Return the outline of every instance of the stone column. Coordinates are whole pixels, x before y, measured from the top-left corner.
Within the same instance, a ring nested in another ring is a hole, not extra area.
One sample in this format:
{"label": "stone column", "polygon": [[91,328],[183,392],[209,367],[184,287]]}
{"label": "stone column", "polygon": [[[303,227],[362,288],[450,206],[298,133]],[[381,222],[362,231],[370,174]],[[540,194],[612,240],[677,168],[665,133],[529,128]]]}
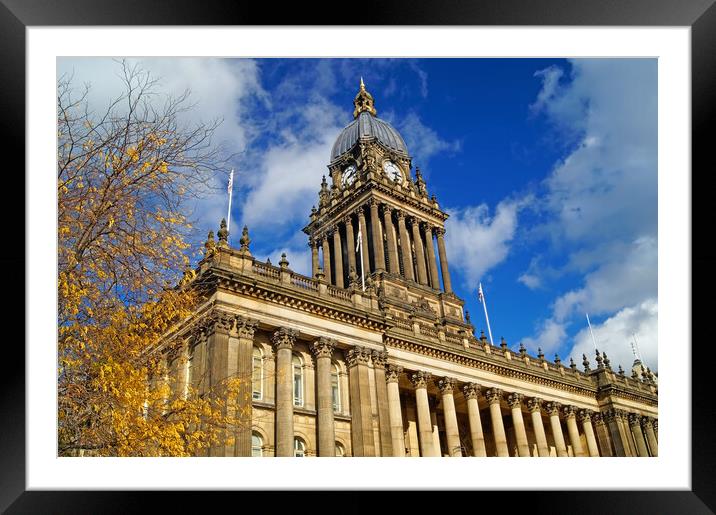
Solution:
{"label": "stone column", "polygon": [[490,388],[485,392],[485,396],[489,404],[494,439],[498,457],[509,457],[509,451],[501,412],[500,403],[502,396],[501,390],[496,388]]}
{"label": "stone column", "polygon": [[375,268],[377,270],[386,270],[384,253],[382,232],[381,227],[378,210],[378,202],[374,199],[370,199],[369,201],[371,221]]}
{"label": "stone column", "polygon": [[392,456],[401,457],[405,457],[405,444],[399,388],[399,377],[403,370],[402,367],[394,365],[388,365],[386,371],[387,393],[390,421],[390,429],[392,445]]}
{"label": "stone column", "polygon": [[482,427],[478,402],[478,397],[482,387],[475,383],[468,383],[463,388],[463,392],[466,399],[473,451],[473,456],[480,457],[486,457],[486,452],[483,429]]}
{"label": "stone column", "polygon": [[625,448],[627,449],[627,456],[638,457],[638,451],[631,431],[629,425],[628,417],[629,413],[623,410],[618,410],[619,414],[617,420],[621,426],[623,435]]}
{"label": "stone column", "polygon": [[645,440],[644,435],[641,428],[641,416],[637,414],[631,413],[628,416],[628,420],[630,428],[635,440],[638,454],[639,457],[650,457],[647,449]]}
{"label": "stone column", "polygon": [[425,255],[419,228],[420,223],[417,218],[413,217],[411,223],[414,247],[417,264],[418,282],[423,285],[428,285],[428,279],[426,267]]}
{"label": "stone column", "polygon": [[436,383],[442,395],[442,402],[445,424],[446,437],[449,456],[454,457],[462,456],[461,446],[453,393],[456,382],[455,378],[443,377]]}
{"label": "stone column", "polygon": [[325,275],[326,280],[329,284],[333,284],[331,272],[330,246],[329,237],[327,233],[322,240],[323,254],[323,271]]}
{"label": "stone column", "polygon": [[438,249],[441,267],[443,284],[445,293],[449,293],[452,292],[451,283],[446,252],[445,247],[444,238],[445,230],[441,228],[436,229],[438,245]]}
{"label": "stone column", "polygon": [[312,344],[311,350],[316,360],[316,396],[318,435],[318,455],[322,457],[335,457],[335,435],[333,401],[331,380],[332,366],[331,356],[337,341],[322,336]]}
{"label": "stone column", "polygon": [[613,455],[609,433],[609,431],[601,413],[596,412],[591,414],[592,425],[593,425],[596,435],[600,455],[604,457],[612,457]]}
{"label": "stone column", "polygon": [[390,417],[387,388],[385,367],[387,359],[387,352],[374,350],[372,356],[377,403],[379,423],[379,430],[381,446],[380,453],[381,456],[392,456],[393,446],[392,441]]}
{"label": "stone column", "polygon": [[632,456],[630,449],[626,441],[626,437],[621,422],[621,411],[612,408],[606,411],[603,416],[607,424],[612,442],[614,446],[614,451],[615,455],[620,457],[627,456]]}
{"label": "stone column", "polygon": [[550,425],[558,457],[567,457],[568,455],[564,438],[560,422],[559,413],[560,406],[559,403],[553,402],[549,402],[545,404],[545,412],[550,416]]}
{"label": "stone column", "polygon": [[586,437],[588,450],[590,457],[599,457],[599,452],[597,443],[591,420],[592,413],[587,410],[580,410],[578,413],[578,418],[581,423]]}
{"label": "stone column", "polygon": [[311,249],[312,257],[312,272],[311,277],[315,280],[319,265],[319,259],[318,246],[315,240],[311,237],[309,241],[309,245]]}
{"label": "stone column", "polygon": [[293,391],[292,351],[298,332],[292,329],[283,327],[274,332],[272,339],[276,355],[276,398],[275,402],[276,410],[276,449],[275,456],[280,457],[294,456]]}
{"label": "stone column", "polygon": [[530,451],[524,422],[521,409],[522,409],[522,402],[524,395],[517,393],[512,393],[507,398],[507,403],[511,410],[512,417],[518,449],[518,455],[521,457],[530,457]]}
{"label": "stone column", "polygon": [[396,274],[400,274],[400,267],[398,259],[398,255],[397,244],[394,231],[394,227],[392,219],[391,208],[387,204],[383,204],[382,207],[383,211],[384,223],[387,238],[388,248],[388,264],[390,273]]}
{"label": "stone column", "polygon": [[405,213],[401,211],[397,211],[399,232],[401,243],[402,259],[405,278],[411,280],[415,279],[413,271],[412,256],[409,238],[405,223]]}
{"label": "stone column", "polygon": [[570,405],[563,408],[564,415],[567,423],[568,433],[575,457],[584,457],[585,455],[582,445],[577,424],[576,417],[577,407]]}
{"label": "stone column", "polygon": [[371,351],[362,347],[355,347],[347,353],[347,361],[349,369],[351,419],[351,430],[353,455],[359,457],[376,455],[375,443],[373,430],[372,399],[370,389],[369,366]]}
{"label": "stone column", "polygon": [[[228,381],[230,377],[236,374],[236,354],[237,340],[229,336],[234,324],[234,318],[230,313],[214,310],[209,316],[207,322],[207,337],[206,346],[208,370],[208,391],[210,399],[217,400],[226,398],[228,393]],[[234,456],[234,443],[228,444],[229,432],[222,432],[221,442],[213,445],[209,448],[209,456]],[[230,414],[225,405],[222,409],[222,415]],[[234,360],[230,359],[230,353],[233,354]]]}
{"label": "stone column", "polygon": [[335,285],[340,288],[344,287],[343,267],[342,258],[342,249],[340,233],[338,225],[337,224],[332,227],[333,237],[333,247],[335,279]]}
{"label": "stone column", "polygon": [[642,426],[646,434],[647,439],[651,456],[658,457],[658,444],[653,425],[653,419],[650,417],[642,417]]}
{"label": "stone column", "polygon": [[237,374],[238,384],[238,411],[236,415],[238,419],[238,428],[236,434],[235,456],[251,456],[252,402],[253,351],[254,335],[259,321],[236,315],[236,328],[238,339]]}
{"label": "stone column", "polygon": [[358,275],[360,275],[360,271],[357,266],[355,249],[357,244],[354,233],[351,215],[344,217],[344,223],[346,228],[347,250],[349,272],[352,267]]}
{"label": "stone column", "polygon": [[[358,220],[361,233],[363,262],[364,274],[367,277],[371,273],[369,257],[369,249],[367,228],[365,218],[364,209],[362,206],[357,208]],[[358,275],[360,276],[360,270],[357,270]]]}
{"label": "stone column", "polygon": [[422,457],[439,456],[434,447],[433,443],[432,426],[429,403],[427,392],[427,382],[431,375],[429,372],[417,371],[411,375],[410,379],[415,389],[419,437]]}
{"label": "stone column", "polygon": [[532,425],[534,430],[538,452],[539,457],[549,457],[549,447],[547,441],[542,418],[541,411],[542,400],[539,398],[530,398],[527,403],[528,410],[531,415]]}
{"label": "stone column", "polygon": [[425,224],[424,226],[425,238],[428,260],[430,271],[430,280],[432,288],[440,291],[440,285],[438,273],[438,269],[436,257],[433,244],[433,237],[431,225]]}

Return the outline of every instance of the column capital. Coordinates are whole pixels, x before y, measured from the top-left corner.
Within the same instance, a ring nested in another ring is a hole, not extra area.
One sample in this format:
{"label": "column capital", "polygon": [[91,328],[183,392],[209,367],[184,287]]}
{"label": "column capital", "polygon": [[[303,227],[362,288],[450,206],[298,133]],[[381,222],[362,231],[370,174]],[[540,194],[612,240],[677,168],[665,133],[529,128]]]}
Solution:
{"label": "column capital", "polygon": [[584,409],[580,409],[577,413],[578,420],[583,423],[591,422],[591,420],[593,412],[590,410]]}
{"label": "column capital", "polygon": [[396,208],[395,210],[396,216],[398,219],[398,221],[405,221],[406,215],[405,211]]}
{"label": "column capital", "polygon": [[642,426],[642,427],[646,428],[651,426],[652,428],[653,426],[653,418],[649,416],[642,416],[640,421]]}
{"label": "column capital", "polygon": [[347,363],[349,368],[359,365],[368,365],[370,361],[371,357],[371,351],[363,347],[352,347],[348,352],[346,358]]}
{"label": "column capital", "polygon": [[640,427],[641,423],[641,416],[637,414],[633,413],[629,413],[628,416],[628,420],[630,427]]}
{"label": "column capital", "polygon": [[490,388],[485,391],[485,396],[489,404],[499,403],[502,398],[502,390],[495,388]]}
{"label": "column capital", "polygon": [[337,341],[326,337],[319,337],[311,346],[311,351],[316,358],[331,358],[333,350],[336,347]]}
{"label": "column capital", "polygon": [[368,205],[371,209],[375,207],[376,209],[379,205],[379,201],[376,199],[371,197],[367,202]]}
{"label": "column capital", "polygon": [[434,229],[434,233],[436,234],[438,238],[443,238],[446,232],[444,228],[440,227],[435,227]]}
{"label": "column capital", "polygon": [[235,322],[233,314],[221,310],[213,309],[202,319],[197,323],[201,326],[201,330],[208,335],[212,334],[217,331],[227,333],[232,330]]}
{"label": "column capital", "polygon": [[601,426],[605,424],[605,422],[603,416],[600,412],[594,412],[590,414],[590,416],[592,421],[594,425]]}
{"label": "column capital", "polygon": [[273,345],[276,350],[287,349],[291,350],[293,347],[298,334],[297,330],[285,327],[281,327],[273,333],[272,338]]}
{"label": "column capital", "polygon": [[396,365],[387,365],[386,370],[386,382],[389,383],[395,382],[396,384],[399,380],[399,378],[403,371],[403,367]]}
{"label": "column capital", "polygon": [[535,397],[533,398],[528,399],[527,404],[528,411],[531,413],[534,412],[539,412],[541,411],[542,403],[543,402],[541,398]]}
{"label": "column capital", "polygon": [[364,206],[361,205],[361,206],[356,207],[353,212],[355,214],[360,218],[364,218],[365,216],[364,210],[365,212]]}
{"label": "column capital", "polygon": [[249,339],[253,339],[256,330],[258,326],[258,320],[252,319],[239,315],[235,316],[236,328],[239,338]]}
{"label": "column capital", "polygon": [[417,371],[410,375],[410,380],[413,385],[415,389],[423,388],[427,388],[428,381],[431,377],[431,373],[423,371]]}
{"label": "column capital", "polygon": [[341,222],[345,224],[347,226],[350,224],[352,224],[352,221],[351,214],[348,214],[341,218]]}
{"label": "column capital", "polygon": [[566,419],[575,418],[577,410],[576,406],[570,405],[568,405],[563,407],[563,413]]}
{"label": "column capital", "polygon": [[605,421],[610,422],[614,420],[621,420],[625,418],[626,413],[622,410],[613,408],[609,408],[609,409],[602,413],[603,417]]}
{"label": "column capital", "polygon": [[479,395],[481,391],[481,387],[479,384],[471,382],[463,386],[463,393],[466,399],[478,399]]}
{"label": "column capital", "polygon": [[558,402],[556,402],[551,401],[549,402],[544,403],[544,409],[547,414],[551,416],[559,416],[559,413],[561,406]]}
{"label": "column capital", "polygon": [[449,377],[442,377],[437,381],[437,385],[439,389],[442,394],[452,394],[454,388],[457,382],[457,380],[453,378]]}
{"label": "column capital", "polygon": [[392,213],[393,209],[389,204],[385,203],[381,203],[380,206],[382,214],[385,215],[386,213],[389,215]]}
{"label": "column capital", "polygon": [[318,244],[316,239],[314,235],[310,235],[312,236],[309,236],[308,244],[307,245],[312,249],[316,249]]}
{"label": "column capital", "polygon": [[373,350],[372,353],[372,358],[373,364],[375,368],[385,368],[387,360],[387,352],[383,351]]}
{"label": "column capital", "polygon": [[520,408],[524,395],[519,393],[512,393],[508,395],[506,400],[508,405],[511,409]]}

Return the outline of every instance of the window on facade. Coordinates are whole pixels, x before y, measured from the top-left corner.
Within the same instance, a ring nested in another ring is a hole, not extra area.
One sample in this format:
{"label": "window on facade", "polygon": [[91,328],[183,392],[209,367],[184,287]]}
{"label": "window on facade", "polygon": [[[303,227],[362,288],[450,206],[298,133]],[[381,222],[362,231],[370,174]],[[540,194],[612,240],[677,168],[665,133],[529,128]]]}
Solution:
{"label": "window on facade", "polygon": [[294,405],[297,406],[303,406],[303,392],[304,388],[303,383],[303,368],[301,360],[298,356],[293,356],[293,383]]}
{"label": "window on facade", "polygon": [[263,371],[262,354],[260,349],[254,347],[252,358],[252,395],[253,399],[262,399],[263,393]]}
{"label": "window on facade", "polygon": [[331,383],[333,404],[333,408],[334,412],[341,412],[340,392],[339,371],[337,365],[334,364],[332,370],[331,379]]}
{"label": "window on facade", "polygon": [[345,457],[345,448],[340,444],[341,443],[335,442],[335,456],[338,457]]}
{"label": "window on facade", "polygon": [[259,434],[254,432],[252,435],[252,457],[262,457],[263,449],[263,439]]}
{"label": "window on facade", "polygon": [[294,456],[297,457],[305,457],[305,443],[301,438],[295,437],[294,440]]}

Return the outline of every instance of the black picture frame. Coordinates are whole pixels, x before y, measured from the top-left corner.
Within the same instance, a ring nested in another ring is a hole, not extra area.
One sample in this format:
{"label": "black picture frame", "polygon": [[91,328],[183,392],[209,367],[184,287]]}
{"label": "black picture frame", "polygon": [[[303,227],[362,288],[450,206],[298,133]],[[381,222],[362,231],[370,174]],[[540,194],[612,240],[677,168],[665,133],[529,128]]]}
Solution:
{"label": "black picture frame", "polygon": [[[321,8],[304,3],[283,4],[221,0],[154,2],[134,0],[0,0],[0,61],[2,72],[0,108],[3,115],[4,143],[7,149],[24,149],[25,128],[25,76],[26,26],[143,25],[267,25],[298,24],[321,25],[454,25],[651,26],[691,26],[692,118],[692,169],[680,172],[690,174],[692,187],[692,274],[701,292],[713,291],[716,251],[708,249],[713,218],[704,197],[712,190],[702,183],[716,167],[716,160],[706,131],[716,118],[716,7],[713,0],[636,0],[606,1],[544,0],[528,2],[521,0],[458,1],[433,0],[419,4],[408,0],[386,0],[345,4],[346,10]],[[683,342],[661,342],[692,353],[691,491],[616,491],[478,492],[479,503],[516,504],[530,513],[714,513],[716,509],[716,447],[712,433],[716,421],[709,387],[714,368],[708,337],[696,338],[695,328],[704,328],[710,303],[706,294],[701,302],[692,294],[692,318],[699,322],[684,330]],[[96,513],[141,511],[149,506],[148,499],[161,495],[162,511],[206,511],[237,499],[241,492],[212,492],[210,505],[186,492],[155,493],[135,492],[25,491],[25,354],[19,339],[5,340],[5,364],[1,376],[0,403],[3,423],[0,432],[0,509],[12,513]],[[12,251],[3,252],[0,261],[5,271],[4,286],[12,295],[16,312],[25,307],[16,292],[24,291],[24,276],[13,271],[26,270],[24,248],[15,229],[12,233]],[[12,152],[19,158],[16,166],[5,170],[6,179],[18,181],[10,187],[17,199],[23,199],[24,175],[9,170],[25,170],[24,152]],[[442,503],[450,502],[449,496],[422,491],[402,496],[401,509],[436,498]],[[376,497],[356,491],[347,493],[340,500],[341,506],[356,509],[362,504],[378,502]],[[2,220],[17,220],[21,207],[2,202]],[[11,308],[6,313],[6,325],[21,318]],[[289,498],[285,495],[272,494],[272,502]],[[321,509],[311,498],[309,510]],[[693,187],[698,177],[700,187]]]}

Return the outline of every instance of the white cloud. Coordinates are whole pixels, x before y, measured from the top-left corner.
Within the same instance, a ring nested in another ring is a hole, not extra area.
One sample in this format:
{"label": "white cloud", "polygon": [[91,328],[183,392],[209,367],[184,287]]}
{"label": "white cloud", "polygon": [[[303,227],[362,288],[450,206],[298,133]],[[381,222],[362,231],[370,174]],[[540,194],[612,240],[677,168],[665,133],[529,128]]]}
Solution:
{"label": "white cloud", "polygon": [[[542,201],[548,217],[543,232],[550,234],[552,249],[569,258],[560,273],[584,273],[580,286],[560,295],[554,302],[552,316],[538,325],[538,335],[528,340],[550,342],[558,325],[566,329],[574,317],[583,318],[585,312],[617,318],[654,298],[654,328],[656,323],[657,267],[657,118],[656,60],[644,59],[582,59],[572,61],[571,81],[562,82],[563,73],[559,68],[551,67],[536,73],[542,80],[543,87],[530,109],[533,114],[542,113],[553,123],[562,144],[572,146],[570,153],[556,165],[544,183],[546,193]],[[530,267],[518,280],[529,286],[538,284],[545,279],[539,268]],[[656,335],[645,330],[644,345],[654,349],[653,366],[656,366]]]}
{"label": "white cloud", "polygon": [[563,345],[567,335],[565,325],[549,319],[543,322],[536,337],[528,337],[521,340],[525,347],[534,353],[540,347],[545,354],[547,359],[553,359],[549,355],[558,349]]}
{"label": "white cloud", "polygon": [[522,283],[530,289],[536,289],[542,286],[542,281],[540,277],[536,275],[530,274],[526,272],[518,277],[518,281]]}
{"label": "white cloud", "polygon": [[523,199],[518,201],[504,201],[498,204],[494,216],[490,216],[489,209],[486,204],[459,209],[446,209],[450,216],[446,223],[446,230],[448,234],[445,238],[449,264],[455,269],[459,268],[463,273],[468,288],[473,289],[488,270],[504,260],[508,254],[510,243],[514,236],[518,224],[517,213],[528,201]]}
{"label": "white cloud", "polygon": [[[447,141],[440,138],[436,131],[424,124],[415,112],[410,112],[403,118],[398,120],[396,126],[404,140],[410,153],[414,159],[414,163],[421,167],[426,167],[431,157],[439,153],[444,152],[455,153],[461,149],[461,141]],[[393,114],[388,112],[387,117]],[[429,169],[428,172],[425,177],[429,176]]]}
{"label": "white cloud", "polygon": [[[649,298],[637,304],[624,308],[600,324],[592,324],[598,351],[607,353],[613,369],[615,373],[621,363],[627,375],[631,375],[631,367],[634,360],[631,343],[635,334],[639,350],[644,364],[653,370],[657,371],[658,323],[658,304],[656,298]],[[575,337],[575,342],[570,355],[574,357],[575,361],[585,353],[588,357],[593,368],[596,364],[594,352],[594,345],[588,328],[584,328]]]}

